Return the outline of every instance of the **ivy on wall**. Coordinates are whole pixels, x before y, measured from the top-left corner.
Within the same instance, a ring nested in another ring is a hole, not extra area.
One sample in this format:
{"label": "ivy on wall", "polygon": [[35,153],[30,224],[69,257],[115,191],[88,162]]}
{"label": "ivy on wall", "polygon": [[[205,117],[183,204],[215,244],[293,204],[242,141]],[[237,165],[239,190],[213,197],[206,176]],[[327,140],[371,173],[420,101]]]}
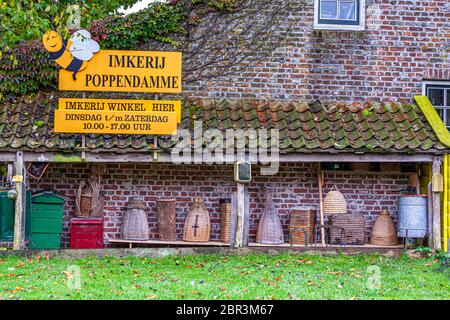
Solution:
{"label": "ivy on wall", "polygon": [[[198,69],[220,63],[219,75],[224,73],[223,63],[228,61],[228,65],[235,65],[242,60],[249,60],[255,48],[263,48],[262,43],[277,45],[272,41],[266,39],[269,27],[276,24],[276,19],[271,15],[251,33],[250,42],[236,41],[235,49],[228,41],[226,46],[227,53],[221,52],[224,48],[223,41],[215,39],[213,35],[221,39],[226,38],[227,27],[233,26],[235,30],[243,29],[238,25],[242,19],[248,19],[248,14],[243,12],[248,8],[248,3],[259,4],[253,8],[254,14],[258,14],[270,5],[271,0],[173,0],[171,1],[150,3],[148,8],[126,16],[111,16],[91,22],[88,29],[103,49],[136,49],[138,45],[154,41],[180,48],[188,42],[193,41],[191,36],[197,25],[211,18],[211,14],[233,16],[227,22],[223,31],[218,29],[224,26],[222,22],[218,22],[205,31],[199,27],[197,32],[204,33],[203,37],[198,37],[200,44],[198,49],[188,51],[210,52],[217,61],[206,60],[202,55],[187,55],[188,63]],[[54,63],[48,60],[47,54],[43,48],[39,35],[38,39],[20,42],[7,51],[0,53],[0,101],[10,96],[33,93],[39,90],[56,87],[57,73]],[[208,42],[217,43],[216,47],[207,47]],[[283,16],[283,11],[275,11],[279,16]],[[230,52],[234,52],[234,58],[229,58]],[[129,0],[128,4],[135,1]],[[246,50],[250,52],[241,52]]]}
{"label": "ivy on wall", "polygon": [[132,14],[123,17],[119,16],[111,17],[92,23],[89,29],[94,39],[99,41],[102,48],[115,49],[133,49],[138,43],[153,40],[169,43],[176,45],[176,42],[170,37],[183,31],[181,25],[186,16],[183,4],[158,3],[154,5],[150,5],[148,9]]}
{"label": "ivy on wall", "polygon": [[57,72],[54,63],[48,60],[48,54],[44,49],[40,41],[23,41],[4,54],[0,58],[0,101],[10,95],[21,95],[35,92],[42,89],[56,86]]}

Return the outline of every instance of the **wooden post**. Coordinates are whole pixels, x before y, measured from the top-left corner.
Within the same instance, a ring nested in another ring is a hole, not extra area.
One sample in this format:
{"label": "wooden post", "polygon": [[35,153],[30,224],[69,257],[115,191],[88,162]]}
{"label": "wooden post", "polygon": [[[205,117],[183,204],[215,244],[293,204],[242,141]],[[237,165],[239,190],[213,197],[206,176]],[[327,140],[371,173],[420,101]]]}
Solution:
{"label": "wooden post", "polygon": [[242,183],[237,182],[237,219],[236,228],[235,247],[240,248],[238,247],[243,247],[244,230],[244,226],[245,204],[245,185]]}
{"label": "wooden post", "polygon": [[[440,192],[434,192],[433,190],[432,197],[432,226],[433,250],[441,250],[441,221],[440,217],[441,213],[440,206]],[[440,173],[441,169],[441,161],[440,157],[435,157],[433,161],[432,168],[432,172],[433,176]]]}
{"label": "wooden post", "polygon": [[433,233],[433,190],[431,181],[428,185],[428,190],[427,194],[428,200],[428,227],[428,248],[432,248],[434,244]]}
{"label": "wooden post", "polygon": [[[320,224],[323,225],[324,223],[323,203],[323,181],[321,167],[321,163],[319,162],[317,166],[317,176],[318,180],[319,196],[319,200],[320,220]],[[325,232],[324,228],[321,228],[321,242],[324,247],[325,245]]]}
{"label": "wooden post", "polygon": [[16,169],[15,175],[12,181],[15,181],[17,196],[15,203],[15,210],[14,231],[13,246],[13,250],[22,250],[24,247],[24,232],[23,224],[25,221],[24,216],[26,211],[25,190],[25,182],[24,169],[23,154],[21,150],[16,153],[16,163],[15,161]]}

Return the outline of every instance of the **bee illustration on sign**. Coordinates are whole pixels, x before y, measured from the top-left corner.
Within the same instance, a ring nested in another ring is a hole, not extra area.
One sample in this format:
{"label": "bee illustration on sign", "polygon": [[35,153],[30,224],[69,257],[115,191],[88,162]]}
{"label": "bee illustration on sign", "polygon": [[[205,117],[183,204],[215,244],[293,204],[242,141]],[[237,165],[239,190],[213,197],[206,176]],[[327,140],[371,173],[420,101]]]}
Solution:
{"label": "bee illustration on sign", "polygon": [[76,74],[80,71],[86,68],[89,60],[91,60],[95,53],[100,52],[100,47],[98,43],[91,39],[91,34],[85,30],[78,30],[69,39],[64,40],[58,32],[54,31],[49,31],[45,33],[42,40],[45,48],[49,53],[49,58],[57,63],[60,69],[64,69],[73,72],[72,76],[73,80],[76,80]]}

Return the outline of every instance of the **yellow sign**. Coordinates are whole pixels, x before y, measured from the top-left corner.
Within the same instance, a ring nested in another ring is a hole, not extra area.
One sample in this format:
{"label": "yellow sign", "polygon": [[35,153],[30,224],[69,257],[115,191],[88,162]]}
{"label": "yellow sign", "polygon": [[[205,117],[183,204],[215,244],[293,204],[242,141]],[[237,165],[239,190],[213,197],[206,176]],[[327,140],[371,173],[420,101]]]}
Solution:
{"label": "yellow sign", "polygon": [[93,111],[89,112],[83,111],[55,110],[55,120],[54,131],[57,133],[81,133],[116,134],[136,134],[171,135],[176,133],[177,125],[177,112],[153,113],[144,111],[131,113],[124,111],[113,112],[107,111]]}
{"label": "yellow sign", "polygon": [[13,176],[12,181],[15,182],[23,182],[23,176],[21,175],[15,175],[17,176]]}
{"label": "yellow sign", "polygon": [[88,99],[66,98],[59,98],[59,110],[82,111],[86,111],[125,112],[149,112],[153,114],[157,114],[171,112],[175,112],[177,115],[176,122],[181,123],[181,101],[171,101],[149,100],[129,100],[107,99]]}
{"label": "yellow sign", "polygon": [[127,92],[170,93],[181,93],[182,89],[181,77],[182,69],[182,52],[127,51],[121,50],[101,50],[92,57],[88,63],[84,64],[84,69],[80,70],[74,74],[71,70],[60,69],[59,74],[59,90],[86,91]]}

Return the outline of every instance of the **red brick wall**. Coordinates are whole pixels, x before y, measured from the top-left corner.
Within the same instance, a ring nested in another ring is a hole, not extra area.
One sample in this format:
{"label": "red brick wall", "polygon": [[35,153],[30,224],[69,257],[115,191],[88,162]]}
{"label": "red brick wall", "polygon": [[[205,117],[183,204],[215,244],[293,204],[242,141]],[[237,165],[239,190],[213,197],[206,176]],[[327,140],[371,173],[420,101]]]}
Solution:
{"label": "red brick wall", "polygon": [[[157,228],[155,200],[164,197],[177,198],[177,232],[180,240],[184,221],[195,195],[202,195],[211,214],[212,232],[211,240],[220,240],[220,210],[219,199],[230,198],[235,189],[235,184],[232,179],[233,166],[217,165],[186,165],[180,166],[169,164],[129,164],[107,165],[107,170],[103,180],[106,193],[105,214],[105,244],[109,238],[119,238],[127,200],[133,192],[137,192],[147,202],[151,237],[157,240]],[[289,210],[296,206],[318,206],[318,191],[315,173],[315,164],[281,164],[279,175],[267,177],[260,176],[258,168],[254,168],[254,181],[246,188],[250,194],[251,217],[250,226],[250,240],[254,241],[260,216],[264,208],[263,188],[267,188],[274,193],[273,199],[283,225],[286,242],[288,238]],[[326,174],[325,179],[325,193],[335,184],[347,198],[350,212],[364,214],[366,218],[366,233],[368,237],[374,221],[383,206],[387,206],[391,213],[396,213],[398,195],[400,191],[408,186],[408,178],[399,175],[369,176],[354,173],[350,174]],[[40,182],[31,184],[33,191],[48,189],[66,195],[64,231],[62,238],[62,245],[67,248],[69,240],[69,221],[75,209],[75,195],[80,179],[86,178],[90,171],[87,164],[51,164]]]}
{"label": "red brick wall", "polygon": [[450,25],[450,5],[448,0],[421,0],[413,1],[395,0],[367,0],[366,27],[364,32],[327,31],[326,32],[313,31],[313,1],[309,1],[305,10],[293,11],[287,19],[294,20],[294,29],[290,35],[285,34],[285,30],[279,30],[278,34],[288,39],[285,45],[275,50],[272,55],[259,64],[253,64],[235,75],[227,78],[210,80],[186,85],[184,89],[194,96],[220,98],[218,97],[294,100],[299,99],[329,101],[402,100],[411,101],[414,95],[422,93],[422,80],[450,80]]}

